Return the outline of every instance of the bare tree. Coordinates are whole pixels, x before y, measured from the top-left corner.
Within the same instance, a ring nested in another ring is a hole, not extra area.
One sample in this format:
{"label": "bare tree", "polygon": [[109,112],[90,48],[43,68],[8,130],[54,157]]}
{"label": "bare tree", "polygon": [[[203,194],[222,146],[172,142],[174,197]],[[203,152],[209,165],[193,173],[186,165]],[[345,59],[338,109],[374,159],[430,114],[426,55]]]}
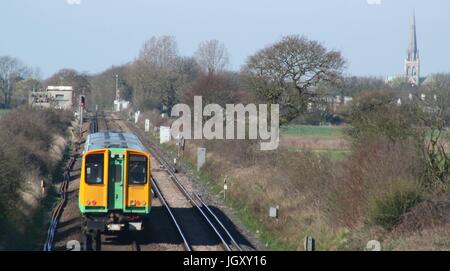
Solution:
{"label": "bare tree", "polygon": [[179,56],[176,40],[171,36],[162,36],[160,37],[153,37],[144,43],[138,58],[127,66],[125,70],[125,79],[133,90],[133,104],[142,109],[156,109],[162,112],[170,112],[173,105],[177,103],[182,93],[189,88],[191,82],[194,81],[199,71],[199,67],[195,60]]}
{"label": "bare tree", "polygon": [[286,118],[284,121],[294,118],[302,111],[306,109],[307,103],[313,101],[314,93],[310,91],[310,87],[314,87],[320,82],[333,82],[340,78],[345,62],[340,52],[327,49],[318,42],[306,39],[306,37],[295,35],[285,37],[280,41],[259,51],[255,54],[249,57],[243,71],[249,88],[255,90],[258,95],[267,101],[274,103],[279,103],[282,115]]}
{"label": "bare tree", "polygon": [[5,105],[9,106],[11,101],[11,97],[14,91],[14,84],[19,81],[26,78],[31,76],[33,72],[18,59],[8,56],[0,56],[0,91],[3,95],[3,100]]}
{"label": "bare tree", "polygon": [[131,102],[133,91],[132,87],[128,83],[125,78],[125,73],[126,65],[123,66],[114,66],[98,74],[90,75],[89,80],[92,89],[91,93],[88,97],[91,105],[97,105],[100,107],[107,108],[111,107],[114,99],[115,99],[116,81],[116,75],[118,75],[118,87],[120,90],[120,98]]}
{"label": "bare tree", "polygon": [[92,88],[89,80],[89,76],[84,73],[80,73],[75,70],[69,69],[61,69],[56,73],[46,80],[44,83],[45,86],[54,85],[65,85],[72,86],[74,90],[74,98],[78,97],[81,94],[90,94]]}
{"label": "bare tree", "polygon": [[194,53],[194,57],[199,64],[203,69],[209,73],[213,73],[216,71],[220,71],[224,69],[228,66],[229,62],[229,55],[225,45],[221,43],[217,40],[210,40],[201,43],[198,48],[196,52]]}
{"label": "bare tree", "polygon": [[364,92],[368,92],[377,91],[389,88],[389,84],[388,86],[383,79],[375,77],[346,76],[329,86],[326,82],[323,85],[322,83],[318,84],[319,89],[323,89],[323,92],[328,93],[344,96],[350,96],[354,97]]}
{"label": "bare tree", "polygon": [[174,37],[170,36],[162,36],[160,37],[153,37],[146,41],[143,46],[140,52],[139,56],[139,60],[142,60],[149,64],[165,69],[170,68],[174,65],[176,60],[178,56],[178,47]]}
{"label": "bare tree", "polygon": [[414,99],[423,111],[421,115],[422,122],[418,124],[424,127],[420,140],[426,144],[422,150],[423,157],[425,164],[425,172],[423,182],[426,188],[433,189],[439,192],[447,191],[450,186],[450,155],[446,147],[448,143],[449,138],[447,133],[450,122],[450,74],[436,74],[431,76],[423,86],[421,86],[422,93],[426,93],[426,97],[417,97]]}
{"label": "bare tree", "polygon": [[202,96],[203,102],[206,104],[210,104],[214,103],[223,106],[227,104],[233,104],[242,102],[244,93],[240,91],[239,79],[239,75],[231,72],[224,72],[220,73],[215,73],[201,74],[193,83],[191,87],[185,94],[182,101],[192,106],[194,101],[194,96]]}

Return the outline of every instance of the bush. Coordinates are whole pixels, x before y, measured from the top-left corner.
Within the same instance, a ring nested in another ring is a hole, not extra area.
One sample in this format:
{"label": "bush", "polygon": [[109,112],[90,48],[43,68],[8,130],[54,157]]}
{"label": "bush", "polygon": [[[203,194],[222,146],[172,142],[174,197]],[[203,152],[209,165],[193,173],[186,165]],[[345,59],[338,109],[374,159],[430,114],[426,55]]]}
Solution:
{"label": "bush", "polygon": [[351,125],[346,129],[346,133],[356,141],[366,140],[375,140],[382,137],[394,142],[417,137],[417,133],[415,126],[418,122],[419,113],[418,108],[413,105],[407,105],[397,106],[397,98],[392,92],[383,91],[364,93],[357,97],[347,106],[342,111],[342,115]]}
{"label": "bush", "polygon": [[422,162],[412,141],[406,141],[394,143],[386,139],[380,139],[376,141],[362,142],[354,145],[350,156],[346,160],[342,161],[341,170],[336,172],[336,178],[327,189],[327,195],[328,199],[327,208],[328,215],[332,223],[350,228],[354,228],[362,225],[369,221],[369,217],[371,202],[374,196],[382,197],[382,192],[388,189],[399,180],[409,180],[415,184],[419,182],[421,174]]}
{"label": "bush", "polygon": [[[0,119],[0,212],[7,217],[11,218],[17,211],[18,195],[25,183],[25,175],[35,170],[42,176],[46,176],[54,170],[55,162],[49,155],[50,148],[55,135],[64,135],[70,122],[70,113],[62,111],[22,109],[12,111]],[[36,183],[39,179],[36,175]]]}
{"label": "bush", "polygon": [[384,188],[382,193],[373,197],[369,203],[369,216],[370,222],[376,225],[381,226],[386,229],[390,230],[401,221],[402,216],[421,201],[421,194],[417,184],[413,182],[409,182],[402,180],[392,183]]}
{"label": "bush", "polygon": [[19,155],[21,162],[28,168],[34,166],[40,169],[43,174],[49,174],[52,170],[52,161],[49,160],[48,152],[55,135],[64,135],[66,129],[70,123],[70,113],[63,111],[41,110],[20,109],[12,111],[0,120],[0,141],[7,142],[8,145],[14,146],[14,153]]}

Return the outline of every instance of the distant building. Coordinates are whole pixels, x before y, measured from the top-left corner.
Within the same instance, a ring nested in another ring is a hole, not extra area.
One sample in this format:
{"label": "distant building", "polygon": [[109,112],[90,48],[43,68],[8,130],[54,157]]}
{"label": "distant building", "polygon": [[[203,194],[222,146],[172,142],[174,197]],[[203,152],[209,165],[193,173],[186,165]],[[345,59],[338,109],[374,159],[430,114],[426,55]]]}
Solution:
{"label": "distant building", "polygon": [[388,76],[385,81],[388,83],[398,79],[404,79],[413,86],[419,86],[427,78],[420,77],[420,60],[417,39],[416,23],[415,16],[415,12],[413,12],[412,22],[411,23],[409,32],[409,36],[407,54],[404,64],[404,74],[400,75]]}
{"label": "distant building", "polygon": [[45,91],[33,92],[29,93],[29,102],[30,106],[35,107],[48,108],[63,109],[68,110],[72,109],[73,105],[73,88],[70,86],[48,86]]}
{"label": "distant building", "polygon": [[312,112],[316,110],[323,111],[331,112],[332,113],[336,113],[340,107],[346,105],[353,100],[353,98],[349,96],[345,96],[343,97],[339,95],[327,95],[323,96],[317,97],[312,101],[314,102],[309,102],[307,106],[307,110],[308,112]]}
{"label": "distant building", "polygon": [[407,57],[405,60],[405,75],[410,83],[415,86],[420,86],[420,61],[418,48],[417,44],[416,27],[415,14],[414,12],[411,27],[410,25],[409,41],[407,53]]}
{"label": "distant building", "polygon": [[119,112],[123,110],[126,110],[129,106],[129,101],[121,100],[114,100],[114,111]]}

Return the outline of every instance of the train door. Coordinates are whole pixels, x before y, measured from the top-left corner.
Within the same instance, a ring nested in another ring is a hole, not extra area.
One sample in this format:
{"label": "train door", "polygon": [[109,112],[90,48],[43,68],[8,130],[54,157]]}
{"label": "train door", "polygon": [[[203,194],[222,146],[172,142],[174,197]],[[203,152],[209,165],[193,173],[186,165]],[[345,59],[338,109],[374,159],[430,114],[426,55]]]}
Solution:
{"label": "train door", "polygon": [[123,158],[116,156],[110,157],[109,161],[108,194],[108,205],[109,209],[123,209],[123,191],[124,191],[123,187],[124,183],[123,178]]}

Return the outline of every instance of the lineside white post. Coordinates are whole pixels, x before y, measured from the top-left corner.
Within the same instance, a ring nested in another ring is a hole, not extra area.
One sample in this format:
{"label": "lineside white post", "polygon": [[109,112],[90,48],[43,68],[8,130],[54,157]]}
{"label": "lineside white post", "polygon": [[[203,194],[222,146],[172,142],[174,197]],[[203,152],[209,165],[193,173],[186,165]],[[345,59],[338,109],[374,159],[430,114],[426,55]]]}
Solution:
{"label": "lineside white post", "polygon": [[197,150],[197,171],[201,171],[199,170],[202,168],[206,161],[206,148],[202,148],[200,146]]}

